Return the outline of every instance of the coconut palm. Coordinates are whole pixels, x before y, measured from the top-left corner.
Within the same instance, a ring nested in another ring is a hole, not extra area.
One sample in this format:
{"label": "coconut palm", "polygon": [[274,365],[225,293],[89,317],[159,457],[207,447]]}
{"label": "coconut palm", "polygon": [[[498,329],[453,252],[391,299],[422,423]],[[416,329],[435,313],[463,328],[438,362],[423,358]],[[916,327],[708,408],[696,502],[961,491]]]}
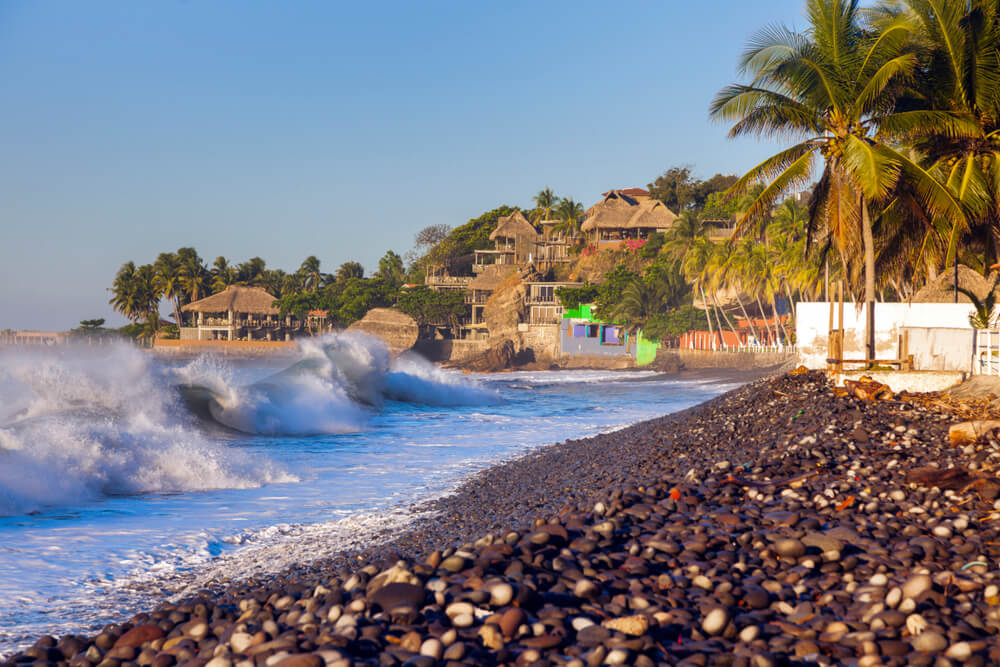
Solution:
{"label": "coconut palm", "polygon": [[556,215],[561,222],[556,226],[556,230],[568,237],[579,235],[581,222],[585,212],[582,204],[576,202],[571,198],[564,198],[559,201],[556,211]]}
{"label": "coconut palm", "polygon": [[210,275],[202,260],[195,249],[191,247],[178,248],[176,255],[178,259],[180,283],[185,301],[189,302],[196,301],[206,296],[209,290],[209,283]]}
{"label": "coconut palm", "polygon": [[152,266],[155,272],[156,291],[168,299],[174,312],[175,321],[178,326],[182,324],[180,312],[180,296],[183,292],[181,272],[179,259],[175,253],[160,253]]}
{"label": "coconut palm", "polygon": [[870,313],[866,325],[869,358],[874,358],[875,247],[873,225],[903,180],[926,213],[948,217],[959,228],[966,219],[962,208],[947,188],[879,132],[884,127],[896,136],[929,125],[957,125],[947,115],[930,112],[898,112],[894,103],[902,94],[903,88],[917,73],[918,55],[907,48],[909,31],[894,22],[875,30],[864,21],[857,0],[806,0],[808,29],[800,34],[779,26],[760,31],[741,58],[741,70],[752,79],[748,84],[733,84],[720,91],[711,105],[711,115],[716,119],[736,122],[730,129],[731,138],[750,134],[793,139],[800,141],[754,166],[728,191],[732,194],[743,192],[759,182],[767,184],[736,224],[740,235],[760,225],[783,194],[795,186],[810,183],[816,163],[824,166],[809,207],[810,231],[823,227],[847,258],[863,256],[863,271],[852,262],[850,275],[862,284]]}
{"label": "coconut palm", "polygon": [[246,262],[240,263],[236,268],[236,283],[240,285],[255,286],[260,286],[263,282],[265,278],[266,264],[264,260],[258,256],[252,258]]}
{"label": "coconut palm", "polygon": [[666,233],[662,252],[675,262],[682,263],[689,250],[698,239],[707,239],[705,226],[694,212],[687,210],[680,214],[674,223]]}
{"label": "coconut palm", "polygon": [[214,294],[222,291],[236,282],[236,274],[235,270],[224,256],[217,256],[210,271],[211,287]]}
{"label": "coconut palm", "polygon": [[[921,75],[912,85],[912,91],[901,103],[915,110],[900,117],[933,115],[946,117],[946,122],[913,122],[886,126],[883,130],[911,143],[932,168],[939,168],[952,193],[965,206],[972,232],[986,253],[982,264],[987,267],[1000,256],[1000,212],[998,194],[1000,179],[1000,7],[994,0],[903,0],[881,5],[873,14],[873,22],[877,27],[893,26],[909,31],[912,46],[920,61]],[[946,262],[950,264],[956,255],[961,226],[948,228]]]}
{"label": "coconut palm", "polygon": [[559,199],[548,186],[538,192],[533,198],[535,208],[532,212],[531,216],[532,222],[537,222],[540,220],[551,220],[559,202]]}
{"label": "coconut palm", "polygon": [[301,276],[302,286],[306,291],[317,291],[327,280],[328,276],[320,271],[320,260],[315,256],[311,255],[304,260],[297,273]]}

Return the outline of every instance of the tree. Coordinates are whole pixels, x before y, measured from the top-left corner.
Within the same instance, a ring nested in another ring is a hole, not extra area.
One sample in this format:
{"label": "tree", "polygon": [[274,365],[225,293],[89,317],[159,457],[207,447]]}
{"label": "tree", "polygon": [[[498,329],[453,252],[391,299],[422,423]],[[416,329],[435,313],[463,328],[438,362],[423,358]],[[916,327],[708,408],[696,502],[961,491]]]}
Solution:
{"label": "tree", "polygon": [[560,200],[552,191],[548,186],[539,191],[533,198],[535,207],[531,214],[531,220],[536,223],[541,220],[548,220],[553,219],[553,214],[557,207]]}
{"label": "tree", "polygon": [[436,291],[423,286],[402,291],[395,307],[401,311],[409,315],[420,325],[444,325],[458,328],[461,319],[467,311],[463,292],[459,290],[448,290]]}
{"label": "tree", "polygon": [[392,250],[388,250],[385,254],[379,261],[377,276],[382,279],[387,281],[397,289],[403,282],[405,273],[402,258]]}
{"label": "tree", "polygon": [[303,289],[310,291],[316,291],[323,285],[326,279],[326,274],[322,273],[320,268],[321,264],[319,259],[315,255],[311,255],[304,260],[297,273],[300,276]]}
{"label": "tree", "polygon": [[364,274],[363,266],[359,262],[353,261],[343,262],[337,270],[336,275],[336,281],[342,283],[352,279],[358,279],[363,278]]}
{"label": "tree", "polygon": [[662,202],[670,209],[675,212],[680,213],[696,203],[699,182],[691,177],[690,167],[671,167],[664,174],[660,176],[652,183],[647,186],[651,197]]}
{"label": "tree", "polygon": [[584,216],[584,208],[582,204],[576,202],[571,198],[564,198],[559,201],[556,214],[561,223],[557,226],[557,230],[567,235],[575,235],[579,233],[582,219]]}
{"label": "tree", "polygon": [[418,251],[424,251],[444,241],[448,236],[451,229],[450,225],[445,224],[429,225],[418,231],[415,237],[415,245]]}
{"label": "tree", "polygon": [[801,140],[750,169],[729,191],[736,195],[761,182],[766,185],[737,223],[741,234],[762,223],[785,192],[810,181],[815,159],[825,166],[813,194],[810,209],[810,228],[825,227],[845,257],[863,256],[864,297],[868,305],[867,334],[867,358],[874,359],[875,248],[872,222],[890,202],[899,182],[904,179],[926,212],[965,219],[960,206],[943,185],[878,131],[882,128],[907,129],[927,120],[904,116],[894,106],[904,84],[917,73],[917,56],[904,48],[905,33],[890,27],[875,32],[864,23],[856,0],[807,0],[808,30],[800,34],[783,27],[766,28],[753,38],[741,61],[742,72],[749,75],[751,83],[730,85],[718,93],[710,108],[713,118],[735,122],[729,133],[732,138],[749,134],[791,138]]}
{"label": "tree", "polygon": [[236,268],[236,278],[234,282],[239,285],[252,286],[261,286],[265,277],[266,265],[265,260],[257,256],[245,262],[239,264]]}
{"label": "tree", "polygon": [[232,267],[224,256],[217,256],[210,271],[210,283],[213,293],[217,293],[222,291],[236,282],[236,270]]}
{"label": "tree", "polygon": [[166,297],[170,302],[174,313],[175,322],[179,327],[182,322],[180,312],[180,295],[183,291],[179,260],[175,253],[160,253],[153,265],[155,272],[156,289],[158,293]]}
{"label": "tree", "polygon": [[197,301],[207,295],[210,288],[210,275],[202,260],[195,249],[191,247],[182,247],[177,250],[178,268],[180,285],[185,302]]}

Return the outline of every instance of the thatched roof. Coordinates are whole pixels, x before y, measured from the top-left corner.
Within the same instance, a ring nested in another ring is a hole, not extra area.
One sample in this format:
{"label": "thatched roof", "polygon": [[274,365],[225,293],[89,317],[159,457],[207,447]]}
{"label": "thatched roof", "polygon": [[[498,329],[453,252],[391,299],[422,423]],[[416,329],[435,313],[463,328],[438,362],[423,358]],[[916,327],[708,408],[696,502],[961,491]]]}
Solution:
{"label": "thatched roof", "polygon": [[657,200],[642,201],[636,208],[637,209],[625,226],[630,229],[640,228],[657,229],[666,229],[672,226],[677,217],[666,205]]}
{"label": "thatched roof", "polygon": [[272,305],[276,298],[262,288],[231,285],[221,292],[183,306],[181,311],[188,312],[211,313],[221,313],[231,311],[242,313],[270,315],[278,315],[280,310]]}
{"label": "thatched roof", "polygon": [[[923,287],[913,296],[912,303],[952,303],[955,299],[954,268],[950,268]],[[982,300],[988,294],[993,278],[986,277],[964,265],[959,265],[959,287],[965,288],[974,293]],[[958,303],[971,303],[970,299],[959,291],[958,296]]]}
{"label": "thatched roof", "polygon": [[495,264],[485,267],[483,271],[470,282],[468,288],[474,290],[478,290],[491,291],[495,289],[508,277],[517,270],[517,267],[507,264],[503,265]]}
{"label": "thatched roof", "polygon": [[389,308],[376,308],[370,310],[362,319],[350,325],[348,330],[359,330],[382,339],[389,347],[391,352],[400,352],[411,349],[415,344],[419,335],[419,326],[413,318],[403,312]]}
{"label": "thatched roof", "polygon": [[530,240],[534,240],[538,238],[538,234],[535,229],[519,210],[510,215],[499,218],[497,227],[489,236],[490,240],[494,240],[497,238],[526,238]]}
{"label": "thatched roof", "polygon": [[584,221],[581,226],[582,231],[587,232],[597,229],[611,228],[617,229],[625,228],[631,217],[635,214],[638,204],[636,200],[618,193],[612,192],[601,201],[594,205],[586,212]]}

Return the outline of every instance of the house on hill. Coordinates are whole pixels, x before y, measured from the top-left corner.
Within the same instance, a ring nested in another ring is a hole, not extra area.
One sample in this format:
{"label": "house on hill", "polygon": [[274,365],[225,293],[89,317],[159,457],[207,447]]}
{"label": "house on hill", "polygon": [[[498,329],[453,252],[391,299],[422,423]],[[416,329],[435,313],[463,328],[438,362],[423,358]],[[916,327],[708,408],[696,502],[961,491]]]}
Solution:
{"label": "house on hill", "polygon": [[494,241],[494,249],[475,250],[472,269],[474,273],[480,273],[487,267],[495,264],[513,266],[531,263],[537,250],[536,246],[540,239],[538,232],[519,210],[510,215],[499,218],[496,229],[490,234],[489,239]]}
{"label": "house on hill", "polygon": [[262,288],[232,285],[221,292],[183,306],[182,313],[194,313],[193,317],[184,325],[180,327],[181,340],[290,340],[293,330],[301,329],[301,323],[288,316],[282,322],[279,310],[273,305],[275,297]]}
{"label": "house on hill", "polygon": [[[658,200],[650,199],[647,191],[636,188],[625,190],[612,190],[605,194],[603,199],[587,210],[581,229],[589,243],[599,248],[619,248],[625,240],[643,241],[651,234],[668,230],[674,223],[677,217],[667,206]],[[635,191],[645,193],[645,195],[626,194]]]}

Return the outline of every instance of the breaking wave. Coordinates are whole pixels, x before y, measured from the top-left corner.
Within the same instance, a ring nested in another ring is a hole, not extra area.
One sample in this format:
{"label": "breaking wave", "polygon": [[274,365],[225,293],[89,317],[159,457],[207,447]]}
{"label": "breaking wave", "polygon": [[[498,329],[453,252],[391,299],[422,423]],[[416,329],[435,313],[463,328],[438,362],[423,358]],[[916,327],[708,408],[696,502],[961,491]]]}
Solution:
{"label": "breaking wave", "polygon": [[0,515],[19,515],[49,507],[75,505],[102,497],[155,492],[195,491],[222,488],[247,488],[294,479],[266,459],[210,439],[192,419],[158,367],[146,353],[125,344],[98,348],[80,347],[8,351],[0,359]]}
{"label": "breaking wave", "polygon": [[440,406],[480,405],[498,402],[498,395],[453,372],[443,371],[414,354],[392,358],[386,345],[375,337],[359,332],[343,332],[300,342],[300,360],[284,370],[251,384],[237,386],[223,368],[205,358],[175,371],[185,399],[193,412],[241,433],[276,435],[312,435],[349,433],[364,430],[370,417],[388,401]]}

